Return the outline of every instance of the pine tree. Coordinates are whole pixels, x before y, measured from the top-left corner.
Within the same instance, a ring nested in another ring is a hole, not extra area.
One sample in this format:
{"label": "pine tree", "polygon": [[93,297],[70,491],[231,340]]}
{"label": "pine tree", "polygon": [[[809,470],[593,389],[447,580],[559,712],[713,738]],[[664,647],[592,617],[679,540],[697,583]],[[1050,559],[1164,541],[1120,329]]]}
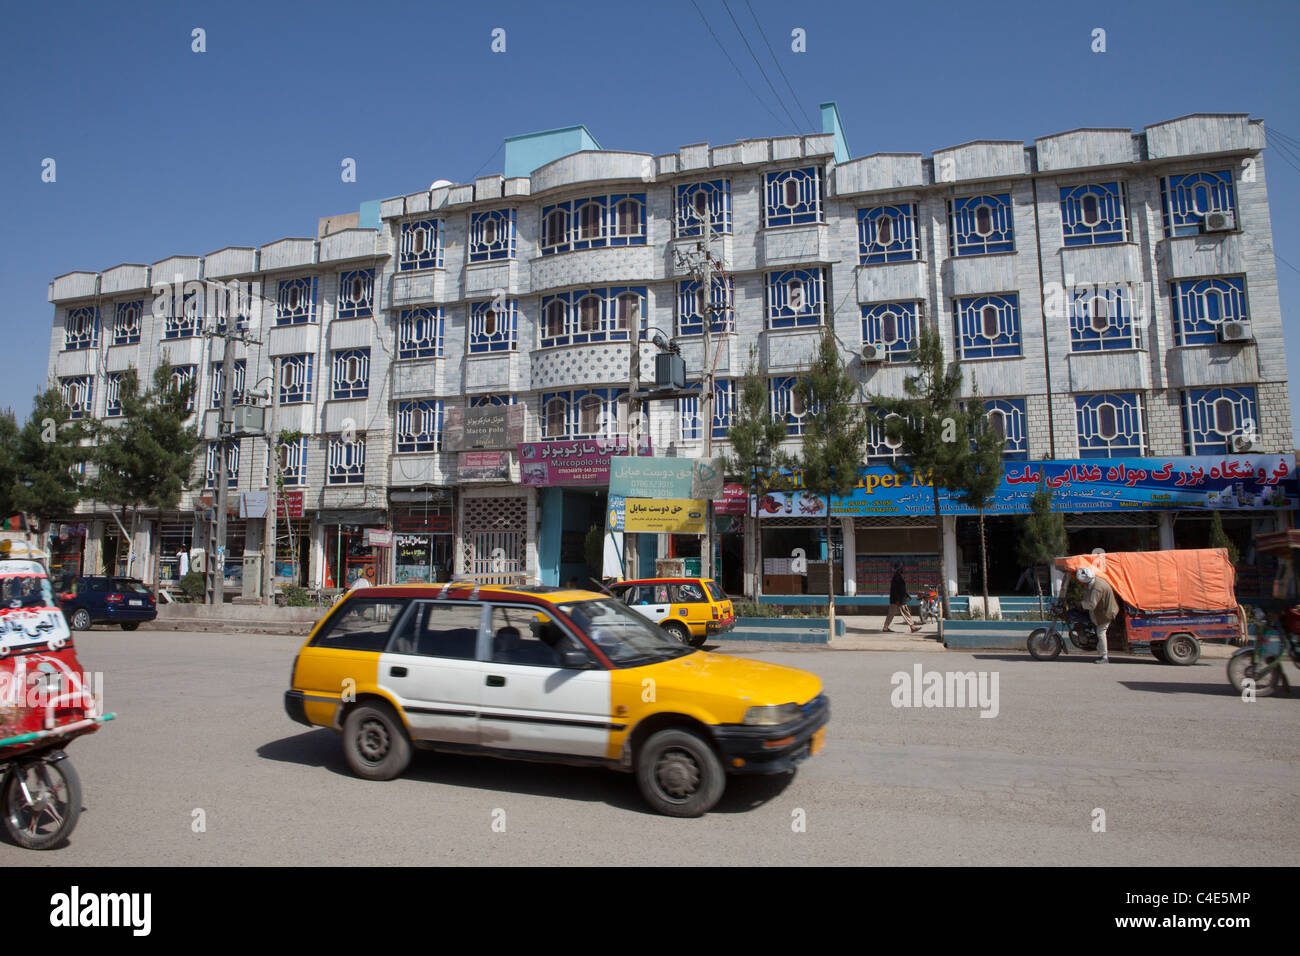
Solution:
{"label": "pine tree", "polygon": [[1067,538],[1063,515],[1051,509],[1052,493],[1041,478],[1031,501],[1031,513],[1021,519],[1018,552],[1020,559],[1034,571],[1034,578],[1037,591],[1040,617],[1044,616],[1041,583],[1037,570],[1044,565],[1050,566],[1057,557],[1065,556],[1067,545]]}
{"label": "pine tree", "polygon": [[825,500],[828,567],[828,602],[831,639],[835,633],[835,566],[832,544],[832,498],[849,496],[858,483],[870,429],[867,412],[858,395],[858,383],[848,371],[832,329],[829,325],[824,328],[811,364],[801,375],[795,390],[805,409],[804,436],[798,460],[803,488]]}
{"label": "pine tree", "polygon": [[0,410],[0,519],[7,517],[18,509],[15,500],[15,489],[21,485],[23,479],[19,459],[19,428],[14,414],[11,409]]}
{"label": "pine tree", "polygon": [[14,508],[38,519],[43,532],[54,518],[70,516],[85,495],[86,481],[83,465],[94,453],[86,444],[93,439],[96,431],[94,424],[84,419],[74,419],[58,388],[49,388],[35,396],[31,414],[18,433],[16,440],[18,472],[18,483],[12,487],[12,503]]}
{"label": "pine tree", "polygon": [[1235,545],[1225,532],[1220,514],[1216,509],[1212,514],[1212,519],[1209,537],[1209,548],[1225,548],[1228,552],[1229,561],[1235,566],[1239,559],[1239,552]]}

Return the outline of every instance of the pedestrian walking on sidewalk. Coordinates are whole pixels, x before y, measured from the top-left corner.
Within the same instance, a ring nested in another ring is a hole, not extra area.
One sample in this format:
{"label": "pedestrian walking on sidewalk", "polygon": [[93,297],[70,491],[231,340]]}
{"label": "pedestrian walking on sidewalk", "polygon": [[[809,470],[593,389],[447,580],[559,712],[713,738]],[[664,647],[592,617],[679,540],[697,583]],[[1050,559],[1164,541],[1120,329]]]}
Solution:
{"label": "pedestrian walking on sidewalk", "polygon": [[1099,655],[1097,662],[1101,663],[1108,662],[1107,633],[1108,626],[1118,614],[1118,603],[1110,585],[1089,567],[1080,567],[1076,573],[1076,579],[1086,588],[1081,606],[1088,611],[1097,630]]}
{"label": "pedestrian walking on sidewalk", "polygon": [[890,626],[891,622],[895,616],[901,614],[913,633],[921,629],[913,620],[906,605],[910,599],[902,572],[903,563],[897,560],[893,565],[894,574],[890,585],[889,606],[881,631],[888,632],[892,630]]}

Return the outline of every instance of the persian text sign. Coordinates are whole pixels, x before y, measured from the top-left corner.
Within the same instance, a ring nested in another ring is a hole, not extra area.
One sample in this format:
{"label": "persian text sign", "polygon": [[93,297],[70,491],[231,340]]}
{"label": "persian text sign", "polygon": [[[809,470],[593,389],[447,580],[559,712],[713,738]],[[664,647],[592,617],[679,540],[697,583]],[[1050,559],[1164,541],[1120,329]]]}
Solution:
{"label": "persian text sign", "polygon": [[300,489],[295,491],[286,491],[277,497],[277,517],[301,518],[303,514],[303,493]]}
{"label": "persian text sign", "polygon": [[720,459],[650,458],[627,458],[611,463],[609,483],[610,493],[627,497],[668,497],[698,499],[715,499],[723,495],[723,467]]}
{"label": "persian text sign", "polygon": [[[626,439],[593,439],[588,440],[535,442],[519,444],[519,453],[522,484],[540,487],[559,485],[580,485],[597,486],[606,485],[610,479],[611,462],[629,454]],[[640,440],[639,446],[643,455],[648,454],[650,446],[647,435]]]}
{"label": "persian text sign", "polygon": [[524,437],[526,406],[521,404],[465,408],[457,406],[447,409],[444,430],[446,451],[469,451],[479,449],[509,449],[518,444]]}
{"label": "persian text sign", "polygon": [[509,451],[491,451],[479,452],[458,452],[457,472],[459,481],[509,481],[511,458]]}
{"label": "persian text sign", "polygon": [[630,498],[622,499],[622,506],[618,507],[618,499],[615,495],[614,506],[608,509],[612,525],[610,530],[637,533],[658,533],[705,534],[705,501],[698,499],[662,499]]}

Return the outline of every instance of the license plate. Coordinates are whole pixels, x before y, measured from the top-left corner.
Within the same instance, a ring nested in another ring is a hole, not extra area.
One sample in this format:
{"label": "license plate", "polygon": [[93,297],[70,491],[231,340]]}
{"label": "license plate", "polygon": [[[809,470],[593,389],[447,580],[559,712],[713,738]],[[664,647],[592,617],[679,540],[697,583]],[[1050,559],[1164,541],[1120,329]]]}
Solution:
{"label": "license plate", "polygon": [[815,732],[810,742],[810,755],[814,755],[818,753],[824,745],[826,732],[826,728],[824,727]]}
{"label": "license plate", "polygon": [[142,606],[142,600],[131,600],[127,603],[132,606]]}

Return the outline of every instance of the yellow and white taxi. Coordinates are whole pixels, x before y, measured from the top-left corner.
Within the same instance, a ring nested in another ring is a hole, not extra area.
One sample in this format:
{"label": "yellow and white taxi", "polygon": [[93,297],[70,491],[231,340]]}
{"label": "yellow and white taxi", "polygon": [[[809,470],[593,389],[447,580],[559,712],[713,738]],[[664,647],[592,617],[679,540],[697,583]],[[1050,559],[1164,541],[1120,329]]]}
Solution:
{"label": "yellow and white taxi", "polygon": [[453,584],[374,587],[350,593],[315,627],[295,661],[284,707],[294,721],[339,730],[349,768],[364,779],[387,780],[404,773],[415,748],[577,764],[595,764],[635,773],[643,796],[656,811],[673,816],[700,816],[713,807],[724,793],[727,773],[785,773],[823,746],[830,707],[819,677],[798,669],[695,650],[673,639],[617,599],[582,590]]}

